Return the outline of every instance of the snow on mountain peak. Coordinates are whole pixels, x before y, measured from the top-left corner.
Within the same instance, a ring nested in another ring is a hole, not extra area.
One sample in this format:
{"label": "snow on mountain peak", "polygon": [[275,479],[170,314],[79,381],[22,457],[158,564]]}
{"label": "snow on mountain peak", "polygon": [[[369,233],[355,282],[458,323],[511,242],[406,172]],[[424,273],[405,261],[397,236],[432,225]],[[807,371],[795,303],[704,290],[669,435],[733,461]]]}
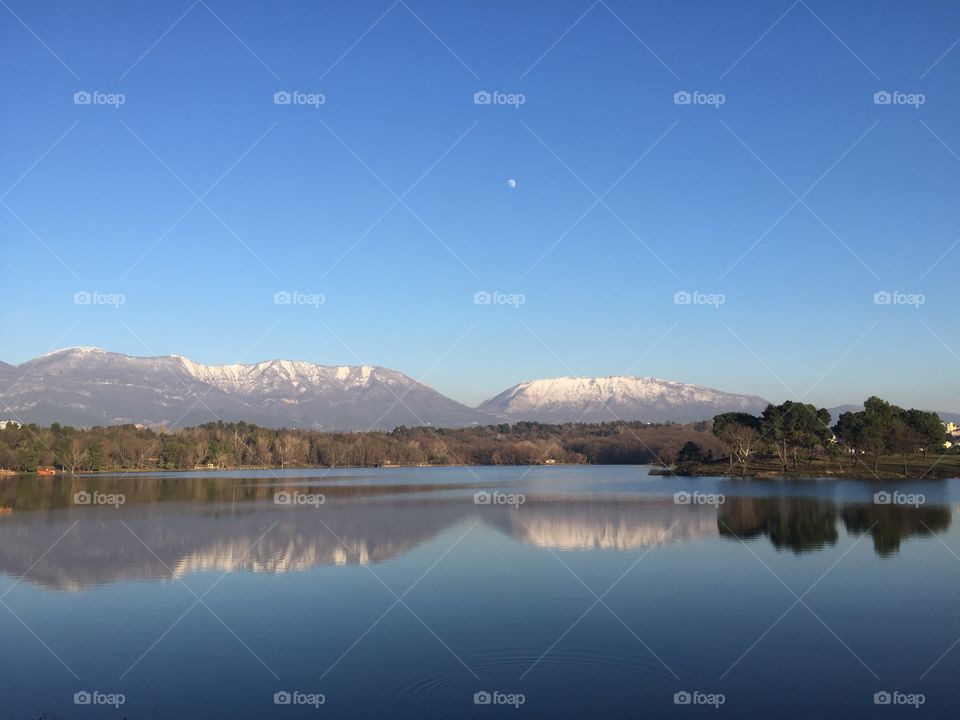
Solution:
{"label": "snow on mountain peak", "polygon": [[82,426],[125,423],[185,427],[215,420],[248,422],[271,427],[302,427],[347,431],[388,430],[401,425],[461,426],[476,422],[484,416],[397,371],[373,365],[319,365],[303,361],[276,359],[248,364],[241,363],[208,365],[177,355],[139,357],[105,351],[98,348],[66,348],[15,366],[0,364],[0,380],[10,387],[3,400],[8,408],[29,422],[47,423],[56,422]]}
{"label": "snow on mountain peak", "polygon": [[757,411],[767,404],[762,398],[727,393],[701,386],[650,377],[617,376],[597,377],[572,377],[568,376],[522,382],[482,404],[478,409],[510,418],[560,422],[581,421],[644,420],[652,422],[671,420],[705,419],[719,412],[731,410]]}
{"label": "snow on mountain peak", "polygon": [[103,355],[108,352],[98,347],[88,346],[73,346],[71,347],[61,348],[44,354],[38,357],[47,358],[58,356],[64,356],[69,355],[83,358],[88,356],[98,354]]}
{"label": "snow on mountain peak", "polygon": [[514,396],[524,395],[528,400],[539,402],[559,402],[588,400],[605,402],[612,400],[659,398],[679,394],[689,399],[693,396],[705,399],[716,396],[719,392],[703,387],[650,377],[610,376],[606,377],[561,377],[528,381],[520,384],[514,388]]}
{"label": "snow on mountain peak", "polygon": [[307,362],[275,359],[252,364],[203,365],[181,357],[180,361],[184,368],[191,376],[221,389],[233,392],[249,393],[293,387],[302,392],[308,389],[320,389],[335,386],[350,388],[365,387],[378,380],[393,382],[403,375],[372,366],[325,366]]}

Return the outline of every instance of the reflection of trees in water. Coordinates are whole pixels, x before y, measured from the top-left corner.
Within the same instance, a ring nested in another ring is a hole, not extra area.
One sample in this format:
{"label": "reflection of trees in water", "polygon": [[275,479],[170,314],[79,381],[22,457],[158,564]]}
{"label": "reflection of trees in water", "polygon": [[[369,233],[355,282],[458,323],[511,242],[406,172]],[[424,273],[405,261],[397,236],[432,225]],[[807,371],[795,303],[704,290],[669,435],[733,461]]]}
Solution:
{"label": "reflection of trees in water", "polygon": [[194,476],[143,476],[87,475],[47,477],[23,476],[7,481],[0,479],[0,507],[8,507],[18,512],[74,507],[73,494],[79,491],[123,494],[126,504],[169,502],[231,502],[272,500],[276,492],[293,487],[304,493],[319,492],[330,498],[346,498],[471,488],[470,484],[452,483],[349,484],[350,478],[342,475],[326,477],[322,471],[313,477],[262,477],[258,478]]}
{"label": "reflection of trees in water", "polygon": [[949,528],[951,521],[951,514],[949,508],[941,506],[919,507],[896,505],[847,505],[841,513],[848,532],[859,534],[869,531],[873,538],[875,551],[878,555],[886,557],[898,553],[902,540],[913,535],[928,535],[932,532],[942,532]]}
{"label": "reflection of trees in water", "polygon": [[835,503],[806,498],[752,498],[727,496],[725,503],[719,507],[718,522],[720,536],[731,538],[748,538],[766,535],[777,549],[788,548],[796,553],[819,549],[835,543],[838,537],[836,525],[837,508]]}
{"label": "reflection of trees in water", "polygon": [[[788,548],[796,553],[820,549],[837,541],[838,506],[835,502],[806,498],[766,498],[728,497],[717,513],[720,536],[730,538],[749,538],[766,535],[777,549]],[[951,516],[949,508],[940,506],[917,507],[898,505],[857,504],[844,506],[840,513],[846,529],[849,533],[858,535],[869,531],[873,538],[875,552],[881,556],[889,556],[898,552],[902,540],[911,536],[945,531],[950,526]]]}

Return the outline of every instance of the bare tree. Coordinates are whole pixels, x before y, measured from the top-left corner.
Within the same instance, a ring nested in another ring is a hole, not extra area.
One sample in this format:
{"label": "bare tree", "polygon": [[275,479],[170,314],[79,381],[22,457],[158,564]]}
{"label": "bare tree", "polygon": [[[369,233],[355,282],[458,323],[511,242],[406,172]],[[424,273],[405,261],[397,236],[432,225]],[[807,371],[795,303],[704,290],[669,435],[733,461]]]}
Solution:
{"label": "bare tree", "polygon": [[756,452],[761,442],[761,435],[757,430],[739,423],[730,423],[720,432],[720,437],[731,445],[734,454],[741,465],[741,474],[745,476],[748,458]]}

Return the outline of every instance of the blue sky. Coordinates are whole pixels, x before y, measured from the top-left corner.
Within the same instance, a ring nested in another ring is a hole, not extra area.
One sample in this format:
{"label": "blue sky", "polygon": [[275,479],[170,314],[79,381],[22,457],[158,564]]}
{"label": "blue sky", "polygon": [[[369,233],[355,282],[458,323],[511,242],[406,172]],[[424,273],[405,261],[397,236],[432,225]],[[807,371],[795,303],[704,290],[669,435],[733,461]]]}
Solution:
{"label": "blue sky", "polygon": [[[375,363],[400,370],[463,402],[474,403],[524,379],[562,375],[650,375],[783,399],[838,405],[878,393],[904,404],[960,411],[960,323],[956,283],[960,252],[960,83],[960,7],[955,3],[846,2],[543,3],[355,2],[106,2],[89,7],[67,2],[8,0],[1,9],[0,238],[4,272],[0,359],[16,363],[60,346],[92,345],[136,355],[177,353],[211,364],[285,357],[329,364]],[[277,91],[323,95],[323,104],[274,104]],[[479,91],[522,95],[523,104],[474,104]],[[275,304],[278,291],[323,296],[323,304]],[[523,304],[474,304],[480,291],[522,296]],[[73,103],[78,91],[103,93],[90,104]],[[677,92],[700,93],[691,104],[676,104]],[[875,92],[903,93],[877,105]],[[692,293],[689,305],[674,302],[677,292]],[[93,303],[76,303],[75,293],[92,293]],[[874,294],[900,292],[878,305]]]}

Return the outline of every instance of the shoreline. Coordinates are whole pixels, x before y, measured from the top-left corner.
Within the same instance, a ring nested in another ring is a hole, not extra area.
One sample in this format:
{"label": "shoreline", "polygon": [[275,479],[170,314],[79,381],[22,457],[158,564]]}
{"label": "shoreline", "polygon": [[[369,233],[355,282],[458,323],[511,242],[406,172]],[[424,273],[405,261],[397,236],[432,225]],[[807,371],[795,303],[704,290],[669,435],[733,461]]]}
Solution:
{"label": "shoreline", "polygon": [[[274,466],[200,467],[190,469],[180,468],[108,468],[99,470],[70,472],[58,469],[55,473],[46,475],[35,472],[0,469],[0,477],[54,477],[58,478],[104,476],[137,475],[162,473],[175,474],[188,474],[226,472],[347,469],[354,470],[385,469],[480,467],[530,467],[541,466],[545,467],[590,465],[586,463],[558,463],[537,463],[509,465],[505,464],[455,463],[422,464],[414,463],[405,464],[397,463],[377,465],[293,465],[284,467]],[[596,464],[600,467],[616,464]],[[639,467],[645,464],[632,464]],[[617,465],[632,465],[627,463]]]}
{"label": "shoreline", "polygon": [[670,467],[655,467],[650,471],[650,475],[685,477],[720,477],[762,479],[821,479],[871,481],[875,482],[895,480],[902,481],[943,480],[960,478],[960,455],[942,455],[920,463],[912,458],[907,460],[905,468],[902,458],[882,458],[876,468],[868,461],[847,465],[839,465],[834,461],[808,461],[784,470],[777,459],[748,462],[746,466],[736,463],[731,467],[728,461],[693,462]]}
{"label": "shoreline", "polygon": [[653,464],[615,463],[570,463],[488,464],[472,463],[421,464],[342,465],[334,466],[321,465],[209,467],[199,467],[191,469],[132,468],[112,468],[71,473],[59,470],[53,475],[0,469],[0,480],[6,478],[15,479],[31,477],[56,479],[156,475],[198,475],[228,472],[263,471],[311,471],[434,468],[514,467],[518,468],[576,466],[612,467],[619,466],[649,467],[648,475],[658,477],[717,477],[762,480],[786,479],[880,481],[898,480],[905,481],[960,479],[960,456],[940,456],[925,463],[908,463],[905,475],[902,462],[881,461],[876,471],[872,467],[862,464],[845,467],[841,471],[835,463],[817,462],[802,463],[799,467],[783,469],[777,462],[749,462],[744,469],[739,463],[732,466],[725,460],[690,463],[667,467]]}

